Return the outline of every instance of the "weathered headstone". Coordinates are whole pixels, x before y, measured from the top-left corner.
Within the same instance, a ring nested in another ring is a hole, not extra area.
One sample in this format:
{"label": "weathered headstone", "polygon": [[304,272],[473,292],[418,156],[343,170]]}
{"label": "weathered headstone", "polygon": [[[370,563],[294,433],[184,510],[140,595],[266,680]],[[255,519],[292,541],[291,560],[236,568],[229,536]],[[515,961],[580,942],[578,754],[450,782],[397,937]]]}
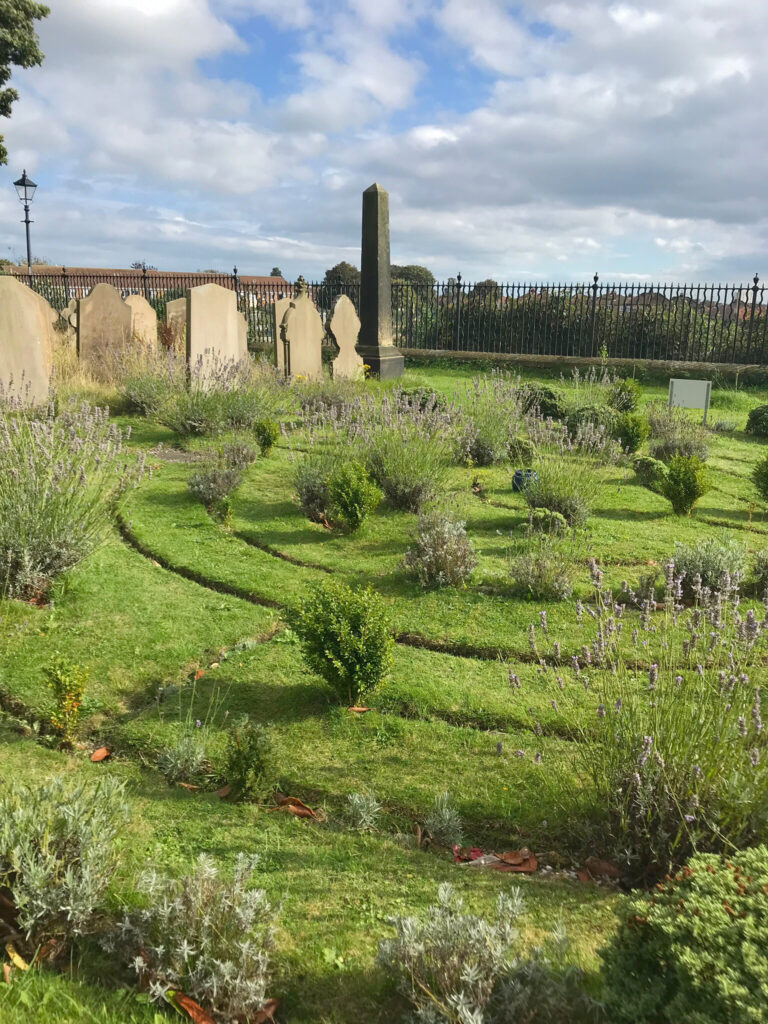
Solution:
{"label": "weathered headstone", "polygon": [[372,375],[385,379],[402,376],[404,368],[404,357],[394,345],[392,332],[390,246],[388,193],[375,183],[363,192],[361,263],[360,313],[361,325],[358,350],[365,364],[369,366]]}
{"label": "weathered headstone", "polygon": [[243,361],[247,359],[248,353],[247,338],[248,340],[248,326],[245,317],[242,313],[238,312],[237,317],[238,356],[237,357],[238,361]]}
{"label": "weathered headstone", "polygon": [[277,300],[273,305],[274,334],[275,342],[275,362],[279,371],[284,374],[286,373],[285,355],[285,342],[281,330],[282,321],[291,303],[290,297],[285,297]]}
{"label": "weathered headstone", "polygon": [[360,322],[353,304],[347,295],[341,295],[336,301],[328,326],[329,331],[339,349],[338,356],[331,362],[333,379],[343,378],[356,379],[363,376],[363,360],[355,348],[359,336]]}
{"label": "weathered headstone", "polygon": [[322,379],[322,341],[325,333],[320,315],[308,295],[306,282],[300,277],[297,283],[297,295],[291,300],[281,323],[281,335],[286,344],[287,352],[286,375],[311,380]]}
{"label": "weathered headstone", "polygon": [[77,313],[77,350],[81,363],[96,376],[102,375],[109,369],[112,359],[120,354],[130,343],[132,328],[132,311],[114,287],[105,283],[98,283],[87,297],[78,300]]}
{"label": "weathered headstone", "polygon": [[54,326],[58,314],[41,296],[9,275],[0,277],[0,395],[31,404],[43,403],[49,395],[53,347],[55,335]]}
{"label": "weathered headstone", "polygon": [[166,302],[165,311],[165,323],[171,335],[173,347],[183,348],[185,346],[187,315],[187,298],[183,297]]}
{"label": "weathered headstone", "polygon": [[188,289],[187,296],[186,354],[191,370],[205,379],[213,375],[217,369],[229,363],[238,362],[242,357],[241,346],[242,332],[239,326],[235,292],[214,283]]}
{"label": "weathered headstone", "polygon": [[131,330],[132,338],[151,348],[156,348],[158,337],[157,314],[145,297],[137,294],[128,295],[125,301],[132,311],[132,326]]}
{"label": "weathered headstone", "polygon": [[703,422],[706,422],[710,401],[712,382],[707,380],[700,380],[678,379],[672,378],[669,383],[668,406],[673,407],[678,407],[696,409],[703,409]]}

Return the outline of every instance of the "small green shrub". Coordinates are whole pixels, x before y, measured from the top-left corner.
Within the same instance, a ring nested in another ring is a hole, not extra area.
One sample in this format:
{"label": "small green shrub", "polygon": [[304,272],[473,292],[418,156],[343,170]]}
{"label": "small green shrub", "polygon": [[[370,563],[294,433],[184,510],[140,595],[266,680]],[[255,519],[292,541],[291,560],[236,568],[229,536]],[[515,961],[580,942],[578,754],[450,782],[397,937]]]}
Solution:
{"label": "small green shrub", "polygon": [[360,831],[374,831],[377,827],[382,810],[381,805],[375,796],[371,794],[352,793],[348,796],[347,807],[348,814],[352,827]]}
{"label": "small green shrub", "polygon": [[660,460],[649,457],[641,457],[634,460],[633,468],[641,484],[655,493],[662,494],[668,474],[668,466]]}
{"label": "small green shrub", "polygon": [[510,462],[517,468],[530,468],[534,463],[537,453],[534,444],[527,438],[520,436],[515,436],[510,441],[508,445],[508,457]]}
{"label": "small green shrub", "polygon": [[7,778],[0,789],[0,890],[6,889],[18,911],[18,930],[24,935],[23,952],[31,954],[49,939],[65,945],[73,938],[93,930],[117,861],[116,837],[128,814],[121,784],[106,776],[95,784],[75,782],[70,778],[57,777],[40,786],[27,786]]}
{"label": "small green shrub", "polygon": [[377,686],[391,669],[393,644],[384,602],[370,589],[355,591],[335,580],[327,580],[317,586],[293,617],[292,624],[301,644],[304,657],[310,668],[325,679],[335,690],[340,700],[352,705],[361,695]]}
{"label": "small green shrub", "polygon": [[195,499],[201,503],[207,509],[213,508],[217,502],[228,496],[240,485],[242,478],[240,470],[223,464],[213,463],[203,464],[190,475],[187,482],[189,490]]}
{"label": "small green shrub", "polygon": [[647,439],[650,433],[650,427],[645,417],[633,412],[624,412],[619,415],[613,424],[613,435],[620,443],[624,450],[633,453],[637,451]]}
{"label": "small green shrub", "polygon": [[609,435],[614,433],[615,424],[617,417],[616,411],[608,405],[590,405],[577,408],[570,412],[565,420],[569,431],[572,435],[576,433],[578,429],[586,424],[604,428]]}
{"label": "small green shrub", "polygon": [[541,418],[546,419],[550,418],[556,420],[563,419],[566,414],[564,401],[561,393],[549,386],[538,384],[526,384],[521,389],[524,412],[536,411]]}
{"label": "small green shrub", "polygon": [[280,436],[280,426],[275,420],[267,419],[260,419],[254,425],[254,433],[262,456],[266,456],[272,451]]}
{"label": "small green shrub", "polygon": [[768,503],[768,455],[764,455],[755,466],[752,473],[752,480],[761,498],[764,502]]}
{"label": "small green shrub", "polygon": [[532,476],[525,481],[522,492],[524,499],[532,509],[540,508],[559,513],[571,527],[579,528],[585,525],[590,515],[595,486],[594,476],[587,472],[584,466],[576,467],[564,456],[555,456],[539,461],[536,466],[536,477]]}
{"label": "small green shrub", "polygon": [[602,953],[608,1017],[617,1024],[710,1024],[715,1021],[736,1024],[765,1024],[768,996],[768,848],[763,846],[730,853],[724,858],[709,854],[695,855],[679,873],[656,886],[654,893],[627,900],[617,934]]}
{"label": "small green shrub", "polygon": [[191,723],[184,727],[184,731],[163,750],[158,759],[157,767],[170,786],[181,783],[203,787],[211,781],[215,774],[208,752],[208,730],[202,727],[196,727]]}
{"label": "small green shrub", "polygon": [[233,792],[240,800],[263,800],[272,794],[276,788],[278,780],[274,757],[274,751],[269,728],[245,716],[234,724],[228,734],[223,769],[224,775]]}
{"label": "small green shrub", "polygon": [[274,946],[274,921],[277,909],[270,904],[264,891],[253,886],[256,860],[240,853],[236,861],[231,879],[223,878],[214,860],[201,854],[190,873],[176,880],[148,870],[139,880],[139,895],[146,906],[128,912],[106,944],[108,949],[117,952],[136,973],[140,983],[148,988],[151,1000],[163,1003],[171,989],[185,993],[222,1021],[252,1020],[265,1005],[272,982],[271,956]]}
{"label": "small green shrub", "polygon": [[451,516],[435,511],[419,516],[417,531],[412,547],[407,551],[404,560],[406,567],[415,573],[423,587],[459,586],[469,579],[477,563],[472,544],[467,537],[464,523],[456,520]]}
{"label": "small green shrub", "polygon": [[444,410],[447,406],[447,400],[444,394],[436,390],[428,384],[420,385],[403,386],[398,389],[398,393],[402,401],[422,411],[429,409]]}
{"label": "small green shrub", "polygon": [[527,526],[527,533],[564,534],[568,528],[567,522],[564,516],[558,512],[554,512],[545,508],[536,508],[530,510]]}
{"label": "small green shrub", "polygon": [[753,574],[758,592],[758,596],[763,597],[768,589],[768,548],[764,548],[755,552],[753,563]]}
{"label": "small green shrub", "polygon": [[722,537],[708,536],[690,544],[676,543],[673,559],[675,567],[675,575],[681,577],[684,588],[688,594],[693,592],[696,576],[700,579],[702,585],[713,590],[722,590],[724,576],[744,579],[746,564],[746,548],[732,537]]}
{"label": "small green shrub", "polygon": [[48,682],[53,694],[54,705],[51,716],[51,723],[56,730],[64,746],[72,747],[76,738],[88,679],[88,672],[77,664],[73,664],[58,653],[55,658],[45,671]]}
{"label": "small green shrub", "polygon": [[435,843],[448,847],[463,844],[464,834],[461,817],[449,793],[445,792],[436,797],[432,808],[425,819],[425,829]]}
{"label": "small green shrub", "polygon": [[709,491],[711,486],[705,464],[696,456],[675,455],[670,459],[667,476],[663,483],[661,493],[669,500],[676,515],[688,515],[701,497]]}
{"label": "small green shrub", "polygon": [[703,462],[708,458],[707,431],[703,425],[691,419],[686,410],[678,407],[670,407],[666,404],[655,402],[647,406],[646,412],[651,432],[651,439],[649,443],[650,454],[655,458],[668,463],[675,455],[696,456]]}
{"label": "small green shrub", "polygon": [[754,408],[749,412],[745,431],[758,437],[768,437],[768,405],[761,405]]}
{"label": "small green shrub", "polygon": [[610,388],[608,403],[616,410],[623,413],[633,413],[637,409],[642,392],[641,385],[633,378],[623,378],[615,381]]}
{"label": "small green shrub", "polygon": [[300,505],[306,517],[313,522],[325,522],[330,514],[330,498],[328,482],[334,467],[333,460],[324,455],[310,454],[305,458],[301,458],[296,467],[293,482]]}
{"label": "small green shrub", "polygon": [[513,589],[518,595],[537,600],[565,600],[572,595],[576,572],[572,549],[546,533],[532,534],[530,540],[525,547],[510,556],[509,569]]}
{"label": "small green shrub", "polygon": [[350,531],[357,531],[369,515],[376,509],[382,498],[382,493],[370,478],[364,465],[351,459],[342,463],[335,469],[328,480],[328,500],[332,520],[343,522]]}

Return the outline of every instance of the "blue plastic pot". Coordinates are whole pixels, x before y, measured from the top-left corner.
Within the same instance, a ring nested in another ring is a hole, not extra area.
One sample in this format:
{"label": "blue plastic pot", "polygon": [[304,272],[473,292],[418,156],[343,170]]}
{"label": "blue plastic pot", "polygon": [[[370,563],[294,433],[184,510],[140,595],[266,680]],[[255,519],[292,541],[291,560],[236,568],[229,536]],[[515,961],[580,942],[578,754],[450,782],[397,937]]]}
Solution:
{"label": "blue plastic pot", "polygon": [[532,480],[537,481],[539,476],[535,470],[527,469],[516,469],[513,474],[512,486],[512,490],[516,492],[522,491],[527,484]]}

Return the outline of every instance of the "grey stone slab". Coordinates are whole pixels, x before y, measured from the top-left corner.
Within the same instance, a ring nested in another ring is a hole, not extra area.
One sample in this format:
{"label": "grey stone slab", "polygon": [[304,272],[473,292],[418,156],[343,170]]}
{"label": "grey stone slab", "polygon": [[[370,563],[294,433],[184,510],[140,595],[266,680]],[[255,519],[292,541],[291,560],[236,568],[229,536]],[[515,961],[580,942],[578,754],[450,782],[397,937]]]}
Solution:
{"label": "grey stone slab", "polygon": [[392,329],[389,209],[388,192],[375,183],[363,192],[362,217],[360,314],[361,324],[358,351],[374,376],[391,377],[401,376],[405,361],[394,345]]}
{"label": "grey stone slab", "polygon": [[157,313],[143,295],[131,294],[124,300],[130,308],[132,313],[132,324],[131,333],[133,338],[139,341],[144,345],[151,348],[156,348],[158,339]]}
{"label": "grey stone slab", "polygon": [[130,344],[132,333],[132,311],[115,288],[107,283],[98,283],[87,297],[78,300],[77,315],[77,351],[82,365],[96,376],[102,376],[112,368],[115,359],[119,359],[122,351]]}
{"label": "grey stone slab", "polygon": [[240,361],[242,334],[238,324],[238,315],[235,292],[213,283],[191,288],[187,293],[187,315],[186,354],[192,372],[200,375],[202,379],[210,378],[218,368]]}
{"label": "grey stone slab", "polygon": [[290,297],[285,297],[276,301],[273,305],[273,315],[275,346],[275,363],[279,371],[283,373],[286,373],[285,352],[285,343],[281,332],[283,319],[291,303]]}
{"label": "grey stone slab", "polygon": [[339,350],[338,354],[333,360],[331,366],[334,379],[342,378],[355,379],[363,376],[363,360],[356,349],[360,328],[360,320],[356,312],[354,305],[347,295],[337,297],[328,326],[329,331]]}
{"label": "grey stone slab", "polygon": [[45,402],[49,395],[52,370],[52,360],[55,332],[54,325],[59,315],[41,296],[9,275],[0,277],[0,395],[29,404],[39,404]]}
{"label": "grey stone slab", "polygon": [[185,349],[186,341],[187,305],[187,299],[184,297],[173,300],[167,302],[165,308],[165,322],[172,336],[173,348]]}
{"label": "grey stone slab", "polygon": [[321,317],[308,295],[306,283],[303,278],[299,278],[297,295],[291,300],[281,323],[281,335],[286,344],[287,354],[287,364],[286,371],[288,375],[308,380],[322,380],[322,341],[325,333]]}

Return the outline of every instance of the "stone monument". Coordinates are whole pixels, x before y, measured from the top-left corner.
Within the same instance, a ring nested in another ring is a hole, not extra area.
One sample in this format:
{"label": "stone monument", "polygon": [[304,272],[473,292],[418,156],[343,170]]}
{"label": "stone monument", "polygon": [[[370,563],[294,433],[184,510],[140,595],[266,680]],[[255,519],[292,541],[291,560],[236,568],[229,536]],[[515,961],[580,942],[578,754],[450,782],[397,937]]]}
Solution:
{"label": "stone monument", "polygon": [[187,299],[183,297],[166,302],[165,311],[165,323],[171,334],[173,347],[183,348],[185,346],[187,314]]}
{"label": "stone monument", "polygon": [[109,366],[110,357],[117,355],[131,342],[133,316],[131,308],[122,299],[120,294],[112,285],[100,283],[95,286],[87,297],[78,300],[77,311],[77,350],[81,363],[97,376],[101,375]]}
{"label": "stone monument", "polygon": [[404,369],[404,357],[394,345],[392,332],[390,246],[388,193],[375,183],[363,192],[361,264],[360,318],[361,322],[358,351],[373,375],[385,379],[400,377]]}
{"label": "stone monument", "polygon": [[186,355],[191,370],[205,379],[214,374],[217,369],[229,363],[239,362],[242,357],[242,331],[238,321],[243,319],[237,312],[235,292],[214,283],[210,283],[189,289],[187,293],[186,338]]}
{"label": "stone monument", "polygon": [[55,335],[54,325],[59,315],[39,294],[9,275],[1,275],[0,280],[0,397],[7,397],[34,405],[44,403],[49,395],[52,370],[52,358]]}
{"label": "stone monument", "polygon": [[287,347],[287,364],[285,368],[286,376],[299,377],[310,380],[322,380],[322,341],[325,333],[321,317],[308,295],[306,280],[301,276],[297,282],[297,294],[290,302],[281,324],[281,336]]}
{"label": "stone monument", "polygon": [[131,336],[149,348],[156,348],[158,339],[157,316],[155,310],[143,296],[136,294],[128,295],[125,301],[132,311],[132,323]]}
{"label": "stone monument", "polygon": [[291,299],[288,296],[277,300],[273,305],[273,321],[275,344],[275,364],[280,372],[286,375],[285,356],[285,342],[281,330],[282,321],[291,303]]}
{"label": "stone monument", "polygon": [[356,379],[363,377],[363,359],[355,349],[360,329],[360,322],[352,302],[347,295],[342,295],[337,298],[328,326],[329,331],[339,350],[338,354],[331,365],[333,379],[345,378]]}

